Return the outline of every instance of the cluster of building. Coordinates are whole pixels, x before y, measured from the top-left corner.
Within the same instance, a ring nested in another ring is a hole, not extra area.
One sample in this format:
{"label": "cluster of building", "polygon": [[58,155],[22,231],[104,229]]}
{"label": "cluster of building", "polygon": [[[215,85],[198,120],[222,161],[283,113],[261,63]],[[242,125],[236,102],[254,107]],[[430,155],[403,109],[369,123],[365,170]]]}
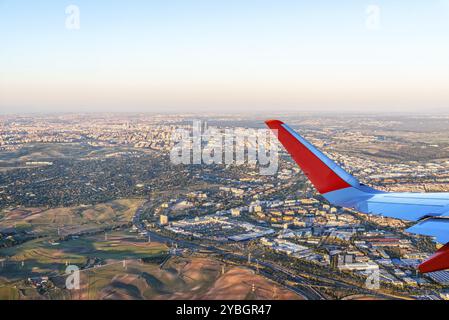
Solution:
{"label": "cluster of building", "polygon": [[87,115],[76,115],[68,114],[55,116],[5,116],[0,121],[0,150],[12,151],[17,150],[30,143],[86,143],[92,146],[99,146],[104,147],[120,145],[151,149],[167,152],[173,147],[172,135],[175,130],[183,126],[178,124],[180,117],[170,116],[163,118],[157,116],[137,115],[126,117],[122,115],[109,114]]}
{"label": "cluster of building", "polygon": [[220,212],[213,215],[198,217],[191,219],[185,219],[171,223],[165,227],[168,230],[175,233],[200,239],[208,239],[218,241],[235,241],[235,242],[252,240],[275,233],[273,229],[259,226],[239,220],[232,219],[225,215],[225,212]]}
{"label": "cluster of building", "polygon": [[299,227],[309,227],[313,226],[318,227],[344,227],[353,226],[354,228],[358,227],[359,221],[349,211],[338,208],[322,203],[315,198],[303,198],[298,199],[279,201],[257,201],[250,204],[249,208],[249,212],[253,214],[258,220],[268,222],[274,227],[288,228],[292,226]]}

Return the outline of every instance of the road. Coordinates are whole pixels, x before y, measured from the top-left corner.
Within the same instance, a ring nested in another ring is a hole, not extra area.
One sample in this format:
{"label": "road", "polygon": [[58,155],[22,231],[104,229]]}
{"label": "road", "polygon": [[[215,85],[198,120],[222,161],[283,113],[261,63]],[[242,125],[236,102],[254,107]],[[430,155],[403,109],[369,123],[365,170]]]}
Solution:
{"label": "road", "polygon": [[[203,245],[179,239],[174,240],[151,231],[147,230],[145,225],[141,221],[141,217],[148,204],[148,202],[144,204],[137,210],[133,219],[133,223],[137,228],[139,232],[145,232],[150,236],[152,241],[163,243],[169,243],[176,242],[179,247],[198,251],[199,250],[206,250],[222,256],[226,259],[242,261],[247,266],[247,257],[244,255],[221,249],[214,246]],[[282,277],[298,284],[294,286],[284,284],[284,286],[298,294],[309,300],[323,300],[324,298],[322,294],[311,286],[308,280],[300,276],[293,274],[280,266],[273,263],[258,260],[258,264],[271,271],[272,272],[262,271],[264,276],[278,282],[282,282]],[[255,267],[250,265],[251,268],[255,269]]]}
{"label": "road", "polygon": [[[282,284],[289,289],[309,300],[325,300],[324,296],[317,288],[321,286],[315,284],[310,280],[297,274],[286,268],[273,262],[258,260],[258,265],[263,266],[266,270],[260,270],[264,276]],[[170,244],[176,242],[179,248],[185,248],[197,251],[202,250],[210,251],[216,254],[221,255],[224,259],[241,261],[243,264],[255,270],[255,266],[247,264],[247,256],[242,254],[238,254],[232,251],[226,250],[209,245],[199,244],[180,239],[174,240],[151,231],[147,230],[145,225],[141,221],[141,217],[149,202],[146,202],[137,210],[133,219],[133,224],[138,228],[139,232],[147,232],[153,241]],[[350,289],[356,288],[362,294],[379,296],[385,298],[399,298],[386,294],[378,293],[337,280],[314,275],[314,278],[325,283],[322,287],[326,287],[330,288],[338,286],[339,288]],[[284,279],[298,284],[294,286],[286,284]]]}

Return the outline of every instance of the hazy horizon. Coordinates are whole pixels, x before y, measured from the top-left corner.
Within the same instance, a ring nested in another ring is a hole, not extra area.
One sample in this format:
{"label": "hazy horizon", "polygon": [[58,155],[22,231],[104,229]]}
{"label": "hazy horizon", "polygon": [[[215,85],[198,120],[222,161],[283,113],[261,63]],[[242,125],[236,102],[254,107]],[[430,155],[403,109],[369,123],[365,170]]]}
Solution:
{"label": "hazy horizon", "polygon": [[[272,114],[297,112],[376,113],[449,113],[449,0],[436,0],[413,3],[403,0],[393,2],[348,0],[338,3],[328,0],[310,2],[287,0],[276,1],[260,0],[214,2],[202,0],[190,1],[116,1],[105,3],[97,0],[53,1],[0,0],[0,114],[41,113],[129,112],[180,113],[255,113]],[[80,28],[67,26],[67,20],[75,14]]]}
{"label": "hazy horizon", "polygon": [[378,111],[370,110],[360,111],[340,110],[328,111],[324,110],[308,111],[303,110],[295,111],[290,110],[288,111],[246,111],[216,111],[212,110],[207,112],[203,111],[139,111],[103,111],[94,110],[90,111],[39,111],[17,112],[6,112],[0,111],[0,117],[17,116],[27,116],[31,117],[36,116],[61,116],[68,115],[117,116],[153,115],[182,116],[196,116],[200,118],[207,116],[232,116],[236,117],[241,116],[243,117],[254,116],[259,119],[268,119],[304,116],[319,117],[361,116],[371,117],[387,117],[408,116],[412,117],[417,116],[437,117],[438,116],[449,117],[449,110],[433,111],[426,110],[404,111]]}

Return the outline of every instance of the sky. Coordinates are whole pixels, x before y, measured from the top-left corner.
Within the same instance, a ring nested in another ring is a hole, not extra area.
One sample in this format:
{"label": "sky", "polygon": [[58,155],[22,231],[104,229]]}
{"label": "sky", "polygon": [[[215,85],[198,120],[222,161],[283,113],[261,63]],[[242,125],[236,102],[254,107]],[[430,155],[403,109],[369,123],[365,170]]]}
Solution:
{"label": "sky", "polygon": [[114,112],[118,111],[151,112],[324,112],[449,112],[449,0],[371,0],[317,0],[313,1],[285,0],[76,0],[69,1],[49,0],[0,0],[0,113],[43,112]]}

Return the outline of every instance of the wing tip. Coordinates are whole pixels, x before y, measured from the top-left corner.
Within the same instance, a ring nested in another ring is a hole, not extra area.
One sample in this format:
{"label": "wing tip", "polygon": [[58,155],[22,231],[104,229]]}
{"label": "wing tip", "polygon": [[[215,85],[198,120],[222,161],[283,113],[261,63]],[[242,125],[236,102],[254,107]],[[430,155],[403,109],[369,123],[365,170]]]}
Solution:
{"label": "wing tip", "polygon": [[266,120],[265,122],[268,127],[273,130],[278,129],[285,123],[279,120],[273,119],[269,119],[271,120]]}
{"label": "wing tip", "polygon": [[420,264],[418,267],[419,272],[424,274],[425,273],[434,272],[448,269],[449,267],[449,243],[440,248],[433,256],[432,256],[427,260]]}

